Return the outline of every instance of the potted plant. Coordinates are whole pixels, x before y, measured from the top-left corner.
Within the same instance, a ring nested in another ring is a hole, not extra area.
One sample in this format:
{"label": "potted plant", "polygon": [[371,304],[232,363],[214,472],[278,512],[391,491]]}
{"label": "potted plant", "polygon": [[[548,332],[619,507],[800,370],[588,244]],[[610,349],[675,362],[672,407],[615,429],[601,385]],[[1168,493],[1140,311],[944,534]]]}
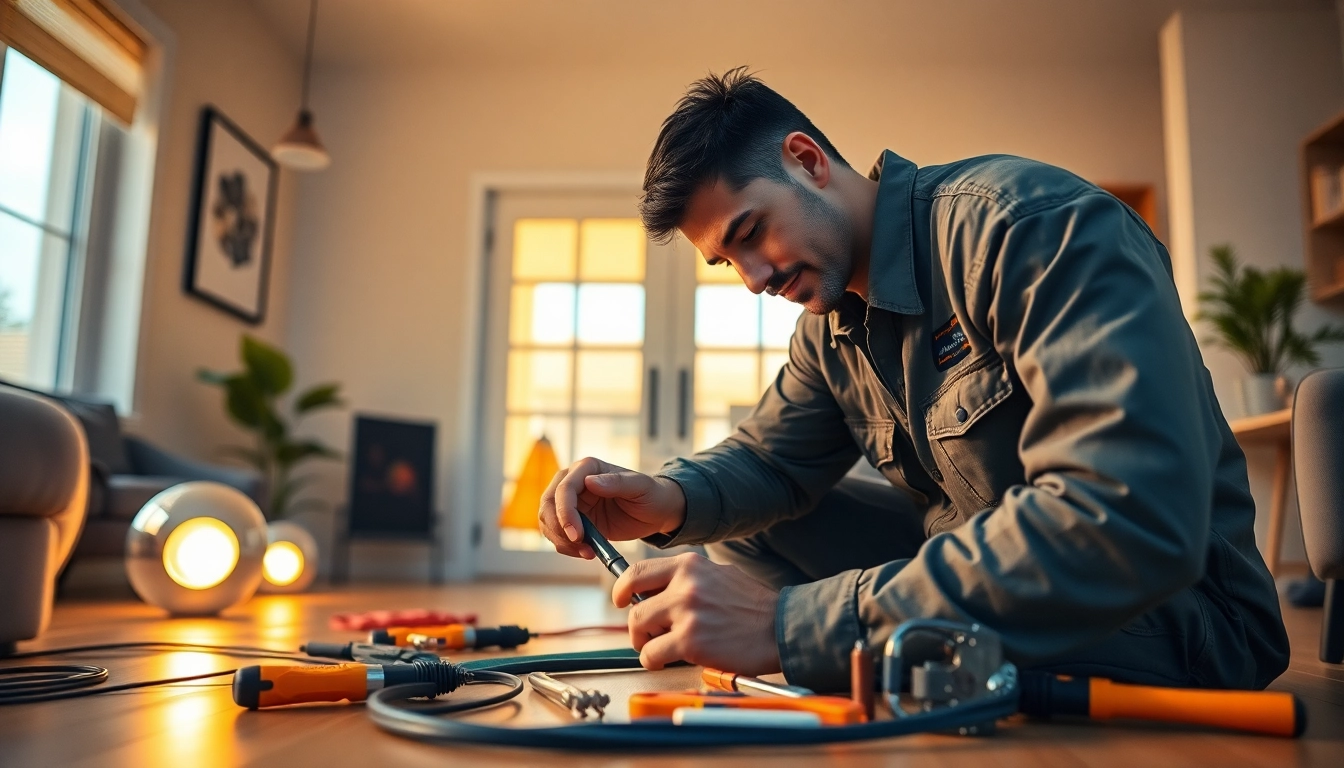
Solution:
{"label": "potted plant", "polygon": [[1224,244],[1211,248],[1211,256],[1215,267],[1211,289],[1199,293],[1200,310],[1196,317],[1211,324],[1217,334],[1208,341],[1230,350],[1242,360],[1250,374],[1239,382],[1245,415],[1255,415],[1281,409],[1285,406],[1286,384],[1282,376],[1291,364],[1320,365],[1318,349],[1321,344],[1344,341],[1344,325],[1324,325],[1308,336],[1293,328],[1294,319],[1305,297],[1306,278],[1302,270],[1279,266],[1268,271],[1240,266],[1231,245]]}
{"label": "potted plant", "polygon": [[240,356],[244,366],[242,371],[224,373],[201,369],[197,378],[206,383],[222,387],[225,391],[225,404],[228,414],[235,423],[257,436],[254,447],[232,446],[225,449],[227,453],[243,460],[257,469],[266,481],[269,494],[268,503],[263,510],[269,519],[282,519],[307,502],[296,499],[297,492],[312,478],[293,476],[294,468],[312,458],[339,459],[338,453],[316,440],[299,438],[294,435],[294,427],[301,418],[315,411],[343,405],[339,397],[339,384],[330,383],[313,386],[295,397],[291,406],[293,421],[286,420],[277,403],[293,384],[293,365],[284,352],[244,333],[240,346]]}

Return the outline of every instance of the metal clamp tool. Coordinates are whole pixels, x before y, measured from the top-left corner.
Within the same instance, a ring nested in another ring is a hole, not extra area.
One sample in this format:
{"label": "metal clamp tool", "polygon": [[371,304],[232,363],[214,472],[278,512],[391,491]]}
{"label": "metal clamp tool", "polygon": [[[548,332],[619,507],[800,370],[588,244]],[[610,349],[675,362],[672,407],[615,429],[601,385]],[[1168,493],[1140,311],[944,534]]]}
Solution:
{"label": "metal clamp tool", "polygon": [[[887,642],[884,653],[882,679],[884,694],[894,714],[899,718],[915,715],[901,704],[900,697],[906,667],[909,666],[909,691],[924,713],[984,699],[1017,695],[1017,668],[1004,659],[999,635],[977,624],[967,624],[936,619],[915,619],[902,623]],[[993,733],[994,720],[958,728],[962,736]]]}
{"label": "metal clamp tool", "polygon": [[600,720],[604,715],[605,708],[610,702],[610,696],[595,689],[582,689],[558,680],[543,672],[535,672],[528,675],[528,679],[534,689],[550,701],[567,710],[577,719],[585,719],[591,709]]}

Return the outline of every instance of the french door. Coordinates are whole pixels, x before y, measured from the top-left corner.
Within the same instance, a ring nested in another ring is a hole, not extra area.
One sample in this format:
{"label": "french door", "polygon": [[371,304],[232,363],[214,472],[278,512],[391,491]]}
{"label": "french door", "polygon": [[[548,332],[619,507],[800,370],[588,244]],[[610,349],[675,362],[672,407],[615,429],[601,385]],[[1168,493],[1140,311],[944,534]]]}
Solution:
{"label": "french door", "polygon": [[558,556],[537,531],[498,528],[499,507],[513,497],[516,478],[539,437],[549,439],[561,467],[588,455],[650,474],[673,456],[689,454],[720,441],[757,400],[787,358],[787,344],[800,309],[782,299],[757,296],[747,291],[731,268],[708,267],[684,238],[662,246],[646,239],[635,210],[636,193],[577,193],[560,191],[501,193],[494,200],[487,286],[482,428],[479,572],[486,574],[597,575],[594,564]]}

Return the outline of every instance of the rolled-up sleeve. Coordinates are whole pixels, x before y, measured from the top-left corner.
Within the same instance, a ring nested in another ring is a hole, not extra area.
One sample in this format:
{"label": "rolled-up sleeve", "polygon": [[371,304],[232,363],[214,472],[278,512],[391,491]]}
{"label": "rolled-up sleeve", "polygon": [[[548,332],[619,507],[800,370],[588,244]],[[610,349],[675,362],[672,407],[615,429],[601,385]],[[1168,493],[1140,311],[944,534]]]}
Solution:
{"label": "rolled-up sleeve", "polygon": [[845,650],[859,635],[879,644],[906,618],[929,617],[978,622],[1001,633],[1007,655],[1022,664],[1040,663],[1100,640],[1196,580],[1201,574],[1211,515],[1216,427],[1203,387],[1204,367],[1172,282],[1164,250],[1121,203],[1100,192],[983,222],[984,252],[964,265],[968,320],[1015,371],[1031,402],[1018,445],[1026,482],[1009,489],[997,504],[954,529],[931,537],[914,559],[847,574],[789,590],[793,603],[852,605],[858,621],[833,616],[830,627],[809,626],[804,610],[789,610],[779,636],[788,653],[815,653],[806,664],[785,665],[791,682],[826,690],[843,686],[847,674]]}
{"label": "rolled-up sleeve", "polygon": [[687,498],[686,521],[674,535],[649,537],[646,541],[660,547],[704,543],[749,535],[780,521],[804,515],[854,464],[860,453],[820,367],[820,346],[828,342],[825,318],[802,316],[791,341],[788,361],[748,418],[723,442],[691,457],[672,460],[657,473],[678,483]]}

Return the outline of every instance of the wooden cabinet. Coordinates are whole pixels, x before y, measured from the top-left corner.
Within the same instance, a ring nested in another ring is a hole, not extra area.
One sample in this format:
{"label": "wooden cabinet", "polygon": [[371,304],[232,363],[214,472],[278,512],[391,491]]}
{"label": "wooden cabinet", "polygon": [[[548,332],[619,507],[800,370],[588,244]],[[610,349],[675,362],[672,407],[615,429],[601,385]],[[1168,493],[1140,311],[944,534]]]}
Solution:
{"label": "wooden cabinet", "polygon": [[1305,266],[1311,299],[1316,302],[1344,309],[1344,113],[1304,139],[1301,150],[1301,172],[1303,195]]}

